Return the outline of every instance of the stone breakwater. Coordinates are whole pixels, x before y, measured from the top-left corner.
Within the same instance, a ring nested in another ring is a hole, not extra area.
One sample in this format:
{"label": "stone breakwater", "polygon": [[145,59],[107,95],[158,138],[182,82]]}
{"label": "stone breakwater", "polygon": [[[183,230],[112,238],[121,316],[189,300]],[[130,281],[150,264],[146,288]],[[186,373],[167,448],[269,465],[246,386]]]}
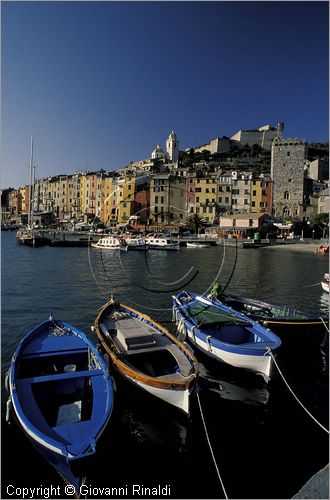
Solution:
{"label": "stone breakwater", "polygon": [[[298,252],[311,253],[317,254],[316,253],[316,251],[320,245],[320,242],[316,243],[306,243],[300,242],[302,243],[290,244],[280,244],[272,245],[262,248],[266,248],[268,250],[291,251]],[[325,255],[321,255],[322,258]],[[327,256],[326,253],[325,256]]]}

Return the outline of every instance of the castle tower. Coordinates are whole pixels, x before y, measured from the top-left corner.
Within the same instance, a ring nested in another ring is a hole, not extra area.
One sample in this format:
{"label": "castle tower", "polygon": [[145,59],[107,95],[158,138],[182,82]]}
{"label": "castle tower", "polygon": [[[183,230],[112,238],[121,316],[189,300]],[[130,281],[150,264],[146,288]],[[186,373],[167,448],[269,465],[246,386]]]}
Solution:
{"label": "castle tower", "polygon": [[169,136],[166,142],[166,159],[172,162],[177,162],[179,157],[179,143],[177,139],[177,137],[174,131],[172,131]]}
{"label": "castle tower", "polygon": [[271,158],[271,177],[273,181],[273,214],[278,217],[298,216],[301,215],[304,199],[304,170],[307,148],[307,142],[301,139],[287,139],[275,138],[272,145]]}

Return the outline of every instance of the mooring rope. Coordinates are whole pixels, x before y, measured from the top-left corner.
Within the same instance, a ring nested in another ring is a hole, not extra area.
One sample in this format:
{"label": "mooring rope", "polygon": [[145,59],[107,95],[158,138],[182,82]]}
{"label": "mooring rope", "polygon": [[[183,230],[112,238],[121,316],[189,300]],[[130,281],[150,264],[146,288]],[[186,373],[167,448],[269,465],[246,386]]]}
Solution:
{"label": "mooring rope", "polygon": [[328,333],[329,333],[329,330],[323,318],[321,316],[320,318],[324,326]]}
{"label": "mooring rope", "polygon": [[196,393],[199,406],[202,420],[207,440],[210,450],[212,457],[218,476],[222,489],[226,499],[228,499],[228,497],[222,480],[216,461],[207,430],[205,421],[200,401],[199,394],[198,392]]}
{"label": "mooring rope", "polygon": [[[97,286],[103,295],[104,295],[104,292],[100,286],[97,280],[92,267],[90,255],[90,244],[91,240],[90,237],[90,233],[88,236],[88,257],[90,270],[94,279],[95,282]],[[102,265],[103,263],[102,257],[101,255]],[[104,269],[104,264],[103,267]],[[106,274],[106,269],[105,272]]]}
{"label": "mooring rope", "polygon": [[289,390],[297,401],[310,417],[327,433],[329,434],[329,430],[320,423],[307,409],[301,402],[295,394],[289,385],[281,371],[270,348],[268,346],[268,351],[273,360],[275,365],[279,372],[284,382]]}
{"label": "mooring rope", "polygon": [[307,288],[321,285],[321,282],[316,283],[311,285],[306,285],[301,288]]}

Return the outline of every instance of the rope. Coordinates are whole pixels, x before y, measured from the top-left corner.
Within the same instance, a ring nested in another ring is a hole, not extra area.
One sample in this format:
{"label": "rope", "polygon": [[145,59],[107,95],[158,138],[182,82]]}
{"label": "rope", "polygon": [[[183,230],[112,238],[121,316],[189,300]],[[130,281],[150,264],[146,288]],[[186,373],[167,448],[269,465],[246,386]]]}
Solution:
{"label": "rope", "polygon": [[213,460],[217,473],[222,489],[226,499],[228,499],[228,497],[224,486],[222,480],[217,464],[215,458],[213,451],[208,434],[202,409],[199,396],[199,394],[197,391],[197,398],[200,410],[201,416],[203,423],[206,436],[210,450]]}
{"label": "rope", "polygon": [[230,275],[228,280],[226,284],[223,288],[220,293],[223,294],[224,292],[227,288],[230,283],[234,273],[236,267],[237,261],[238,251],[237,253],[238,245],[237,239],[236,237],[235,252],[235,259],[231,274]]}
{"label": "rope", "polygon": [[306,285],[301,288],[307,288],[311,287],[318,286],[322,283],[320,282],[310,285]]}
{"label": "rope", "polygon": [[[90,270],[94,279],[95,282],[97,286],[103,295],[104,295],[104,291],[101,288],[97,280],[92,267],[90,255],[90,235],[88,235],[88,257]],[[102,263],[103,265],[103,260]],[[103,266],[104,268],[104,265]]]}
{"label": "rope", "polygon": [[289,390],[297,401],[306,412],[322,429],[329,434],[329,430],[327,429],[319,422],[316,419],[307,409],[301,402],[295,394],[285,379],[279,367],[271,350],[272,349],[268,347],[268,351],[273,360],[275,365],[277,368],[284,382]]}
{"label": "rope", "polygon": [[324,326],[328,333],[329,333],[329,330],[323,318],[321,316],[320,318]]}

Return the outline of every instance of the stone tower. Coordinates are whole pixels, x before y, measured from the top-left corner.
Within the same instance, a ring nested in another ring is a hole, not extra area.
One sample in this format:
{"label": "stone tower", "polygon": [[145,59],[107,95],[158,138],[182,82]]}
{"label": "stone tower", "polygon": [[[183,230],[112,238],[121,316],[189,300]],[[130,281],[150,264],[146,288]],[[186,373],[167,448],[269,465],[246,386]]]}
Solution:
{"label": "stone tower", "polygon": [[179,143],[177,139],[177,137],[174,131],[172,131],[169,136],[166,142],[166,159],[172,162],[177,162],[179,157]]}
{"label": "stone tower", "polygon": [[307,149],[307,144],[305,140],[293,138],[286,139],[275,138],[272,144],[271,159],[271,175],[273,182],[273,214],[277,217],[299,216],[302,211],[302,207],[304,199],[304,167]]}

